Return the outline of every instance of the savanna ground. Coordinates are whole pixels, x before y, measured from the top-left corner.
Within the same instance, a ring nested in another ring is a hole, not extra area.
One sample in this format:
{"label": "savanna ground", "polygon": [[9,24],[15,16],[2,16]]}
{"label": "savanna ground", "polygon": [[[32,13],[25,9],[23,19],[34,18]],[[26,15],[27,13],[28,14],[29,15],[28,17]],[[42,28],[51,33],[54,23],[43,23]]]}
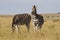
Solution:
{"label": "savanna ground", "polygon": [[34,32],[32,23],[31,21],[30,27],[31,25],[30,29],[30,33],[27,32],[27,29],[25,25],[22,25],[19,31],[19,34],[13,33],[12,32],[11,25],[13,17],[14,16],[2,16],[1,14],[0,19],[0,40],[60,40],[60,14],[44,14],[46,15],[43,14],[45,22],[44,23],[40,31],[41,32]]}

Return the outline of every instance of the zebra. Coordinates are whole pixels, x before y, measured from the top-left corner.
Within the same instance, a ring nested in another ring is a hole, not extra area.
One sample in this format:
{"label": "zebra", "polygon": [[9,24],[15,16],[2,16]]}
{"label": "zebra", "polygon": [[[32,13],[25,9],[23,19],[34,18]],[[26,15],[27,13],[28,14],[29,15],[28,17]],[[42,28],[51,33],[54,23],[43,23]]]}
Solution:
{"label": "zebra", "polygon": [[42,15],[38,15],[37,12],[35,4],[32,9],[31,16],[32,14],[32,20],[34,28],[34,30],[39,31],[39,28],[40,30],[44,22],[43,16]]}
{"label": "zebra", "polygon": [[16,28],[17,32],[18,30],[19,28],[20,30],[20,25],[26,25],[26,26],[28,30],[28,32],[29,32],[31,19],[31,15],[26,13],[22,14],[17,14],[13,17],[12,24],[12,32],[14,32]]}

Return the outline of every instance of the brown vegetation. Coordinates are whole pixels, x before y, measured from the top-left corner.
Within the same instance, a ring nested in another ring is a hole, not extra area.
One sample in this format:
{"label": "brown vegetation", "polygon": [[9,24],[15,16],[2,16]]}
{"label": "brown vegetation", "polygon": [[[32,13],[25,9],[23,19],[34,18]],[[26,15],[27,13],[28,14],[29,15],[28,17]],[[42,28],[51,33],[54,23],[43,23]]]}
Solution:
{"label": "brown vegetation", "polygon": [[[60,19],[59,18],[60,18],[60,15],[56,14],[55,15],[52,15],[52,14],[43,14],[45,21],[44,24],[43,24],[42,29],[40,30],[40,32],[34,32],[33,28],[32,21],[30,25],[32,26],[30,27],[30,33],[27,32],[27,29],[25,25],[22,25],[23,27],[21,27],[21,29],[19,30],[19,34],[18,35],[16,33],[12,33],[11,24],[12,23],[12,18],[13,18],[13,16],[0,16],[0,40],[60,40]],[[54,21],[54,20],[57,20],[58,19],[59,21]],[[49,18],[47,18],[46,16],[49,16]],[[58,18],[57,15],[59,16]],[[54,16],[53,18],[52,16]],[[54,22],[53,21],[54,21]]]}

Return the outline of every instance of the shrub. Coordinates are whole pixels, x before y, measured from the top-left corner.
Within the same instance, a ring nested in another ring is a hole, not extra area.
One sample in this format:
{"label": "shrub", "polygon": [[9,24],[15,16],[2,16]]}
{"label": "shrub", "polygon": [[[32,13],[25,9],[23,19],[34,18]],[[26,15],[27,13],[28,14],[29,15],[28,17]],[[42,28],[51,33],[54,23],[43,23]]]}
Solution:
{"label": "shrub", "polygon": [[52,21],[55,22],[59,21],[59,19],[58,19],[54,20]]}

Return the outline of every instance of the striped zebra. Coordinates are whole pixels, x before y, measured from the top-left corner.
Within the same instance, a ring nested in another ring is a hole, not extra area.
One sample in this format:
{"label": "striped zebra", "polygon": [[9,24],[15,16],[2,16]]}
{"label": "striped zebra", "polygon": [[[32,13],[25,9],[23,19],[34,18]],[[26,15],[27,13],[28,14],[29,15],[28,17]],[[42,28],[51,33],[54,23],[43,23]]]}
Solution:
{"label": "striped zebra", "polygon": [[32,20],[34,28],[34,30],[39,31],[39,28],[40,30],[44,22],[43,16],[42,15],[38,15],[37,12],[35,4],[32,9],[31,16],[32,14]]}
{"label": "striped zebra", "polygon": [[31,16],[29,14],[25,13],[23,14],[17,14],[13,17],[12,24],[12,32],[14,32],[16,28],[17,32],[19,28],[20,30],[20,25],[26,25],[26,26],[28,30],[28,33],[30,28]]}

